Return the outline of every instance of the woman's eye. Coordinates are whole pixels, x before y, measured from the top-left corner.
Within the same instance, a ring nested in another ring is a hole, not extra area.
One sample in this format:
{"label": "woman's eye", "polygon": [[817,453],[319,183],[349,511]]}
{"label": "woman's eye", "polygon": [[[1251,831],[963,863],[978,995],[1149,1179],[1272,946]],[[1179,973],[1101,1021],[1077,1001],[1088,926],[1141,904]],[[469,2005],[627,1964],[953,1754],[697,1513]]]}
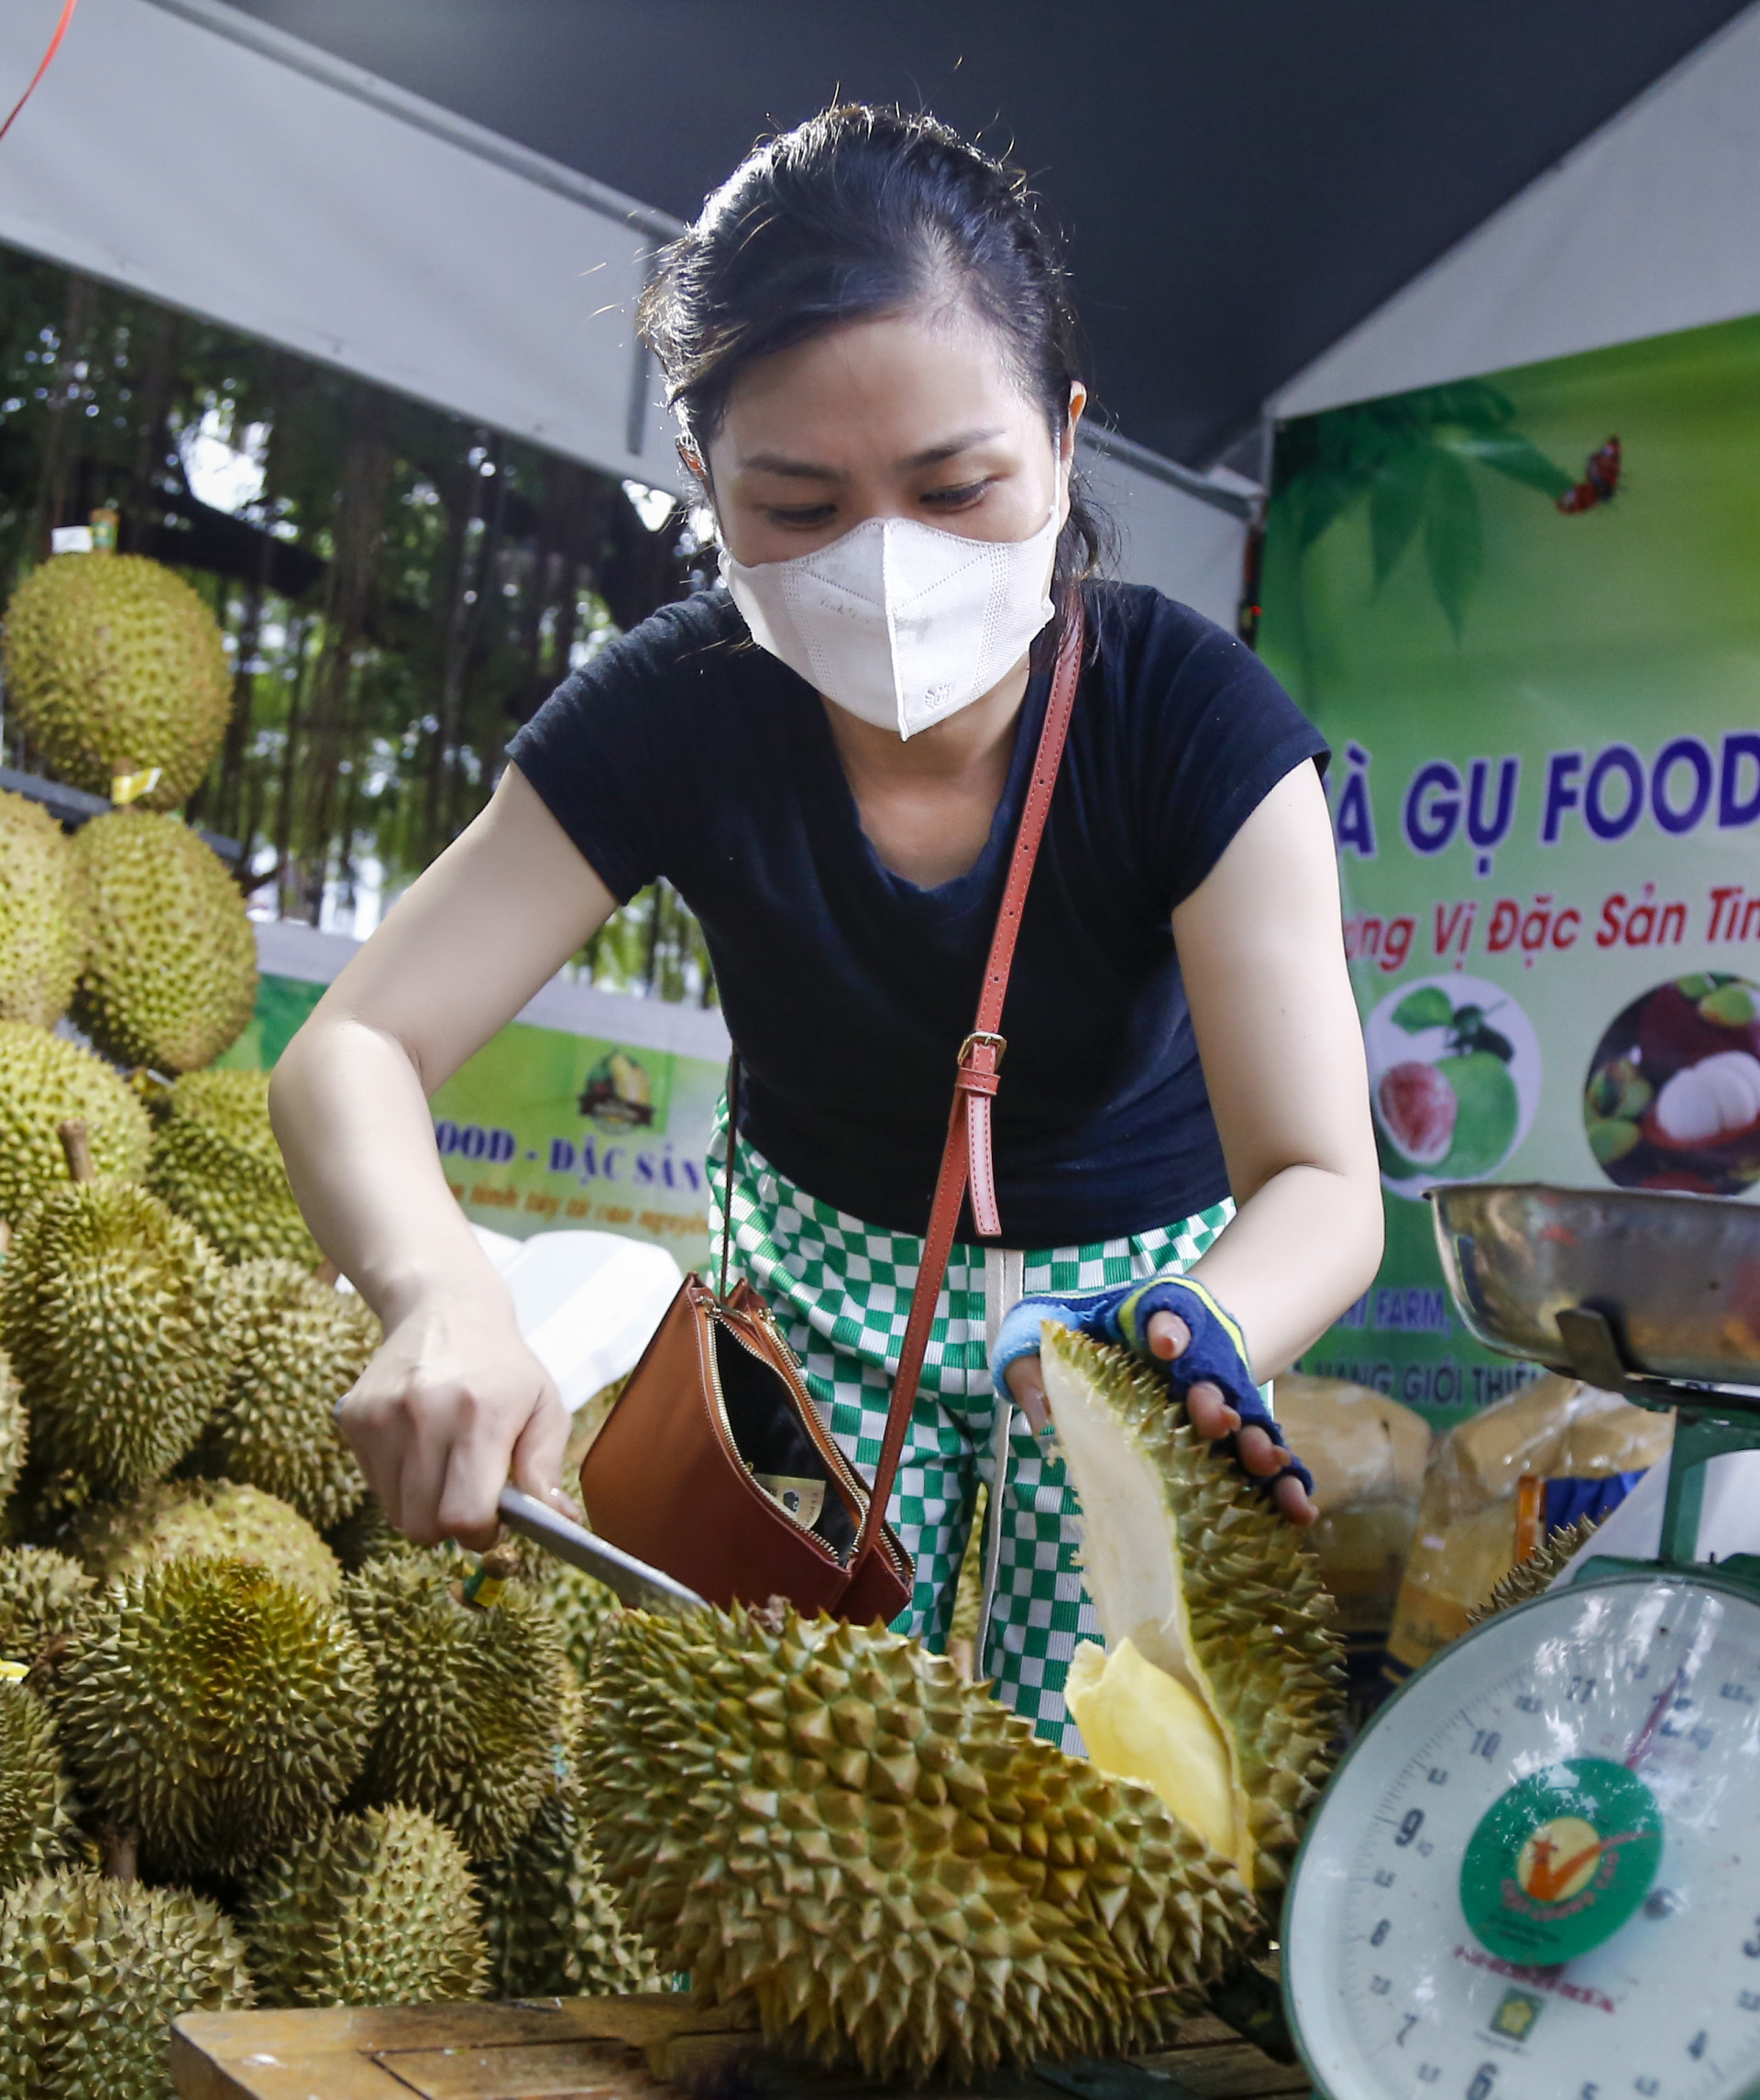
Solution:
{"label": "woman's eye", "polygon": [[828,503],[800,507],[769,507],[766,513],[772,522],[786,527],[812,529],[831,522],[835,515],[835,506]]}
{"label": "woman's eye", "polygon": [[941,510],[956,510],[967,507],[982,497],[989,485],[987,480],[982,480],[951,489],[935,489],[926,492],[922,500],[926,505]]}

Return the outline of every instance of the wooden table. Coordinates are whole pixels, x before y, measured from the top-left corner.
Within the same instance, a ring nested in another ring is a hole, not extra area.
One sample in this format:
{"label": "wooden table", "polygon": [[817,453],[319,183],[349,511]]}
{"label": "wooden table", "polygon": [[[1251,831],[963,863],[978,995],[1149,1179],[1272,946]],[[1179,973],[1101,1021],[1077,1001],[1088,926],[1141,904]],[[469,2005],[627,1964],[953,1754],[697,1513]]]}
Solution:
{"label": "wooden table", "polygon": [[[170,2046],[173,2081],[182,2100],[674,2100],[680,2092],[697,2100],[882,2100],[882,2090],[857,2075],[826,2073],[790,2064],[766,2051],[742,2016],[694,2007],[676,1995],[556,2001],[186,2015],[175,2023]],[[979,2100],[1272,2100],[1309,2095],[1309,2083],[1301,2070],[1277,2064],[1216,2019],[1187,2022],[1172,2051],[1149,2058],[1000,2073],[964,2091]]]}

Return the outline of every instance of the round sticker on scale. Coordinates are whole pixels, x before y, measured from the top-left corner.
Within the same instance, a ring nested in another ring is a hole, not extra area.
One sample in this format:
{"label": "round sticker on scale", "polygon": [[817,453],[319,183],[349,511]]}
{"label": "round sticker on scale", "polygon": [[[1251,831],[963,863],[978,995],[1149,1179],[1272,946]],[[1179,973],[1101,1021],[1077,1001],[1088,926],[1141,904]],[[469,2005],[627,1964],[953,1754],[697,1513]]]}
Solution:
{"label": "round sticker on scale", "polygon": [[1663,1820],[1649,1789],[1627,1767],[1600,1758],[1576,1758],[1534,1773],[1506,1790],[1480,1820],[1463,1857],[1460,1882],[1461,1907],[1475,1938],[1497,1957],[1535,1966],[1556,1965],[1583,1954],[1608,1940],[1644,1900],[1661,1857]]}

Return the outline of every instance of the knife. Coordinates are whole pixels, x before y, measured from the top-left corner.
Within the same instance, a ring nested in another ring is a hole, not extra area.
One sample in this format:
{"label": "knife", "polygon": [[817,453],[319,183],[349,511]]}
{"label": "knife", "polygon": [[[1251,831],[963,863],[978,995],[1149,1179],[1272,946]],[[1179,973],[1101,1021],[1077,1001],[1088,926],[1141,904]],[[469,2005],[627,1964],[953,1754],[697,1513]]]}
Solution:
{"label": "knife", "polygon": [[626,1604],[638,1609],[678,1613],[708,1609],[707,1600],[688,1587],[617,1547],[510,1484],[500,1493],[498,1510],[502,1523],[558,1558],[603,1583]]}

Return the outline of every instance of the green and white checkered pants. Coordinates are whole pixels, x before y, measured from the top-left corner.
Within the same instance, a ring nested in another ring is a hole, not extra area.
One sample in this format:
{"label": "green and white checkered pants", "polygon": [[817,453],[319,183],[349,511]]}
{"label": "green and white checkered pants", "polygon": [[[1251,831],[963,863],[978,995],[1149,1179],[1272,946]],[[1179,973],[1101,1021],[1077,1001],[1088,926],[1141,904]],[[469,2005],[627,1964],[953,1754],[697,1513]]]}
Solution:
{"label": "green and white checkered pants", "polygon": [[[770,1303],[834,1439],[868,1479],[877,1464],[922,1248],[921,1237],[866,1224],[800,1191],[742,1138],[733,1180],[734,1262]],[[942,1287],[888,1516],[916,1566],[914,1595],[894,1627],[944,1648],[979,1480],[991,1491],[996,1402],[986,1361],[985,1249],[956,1243]],[[1084,1747],[1064,1705],[1063,1685],[1077,1640],[1103,1638],[1079,1574],[1079,1511],[1061,1459],[1016,1411],[1010,1436],[995,1599],[982,1673],[996,1678],[998,1696],[1050,1742],[1080,1755]],[[1022,1292],[1091,1290],[1190,1267],[1207,1248],[1233,1214],[1227,1201],[1178,1223],[1103,1243],[1025,1252]],[[710,1240],[720,1246],[725,1103],[710,1149]]]}

